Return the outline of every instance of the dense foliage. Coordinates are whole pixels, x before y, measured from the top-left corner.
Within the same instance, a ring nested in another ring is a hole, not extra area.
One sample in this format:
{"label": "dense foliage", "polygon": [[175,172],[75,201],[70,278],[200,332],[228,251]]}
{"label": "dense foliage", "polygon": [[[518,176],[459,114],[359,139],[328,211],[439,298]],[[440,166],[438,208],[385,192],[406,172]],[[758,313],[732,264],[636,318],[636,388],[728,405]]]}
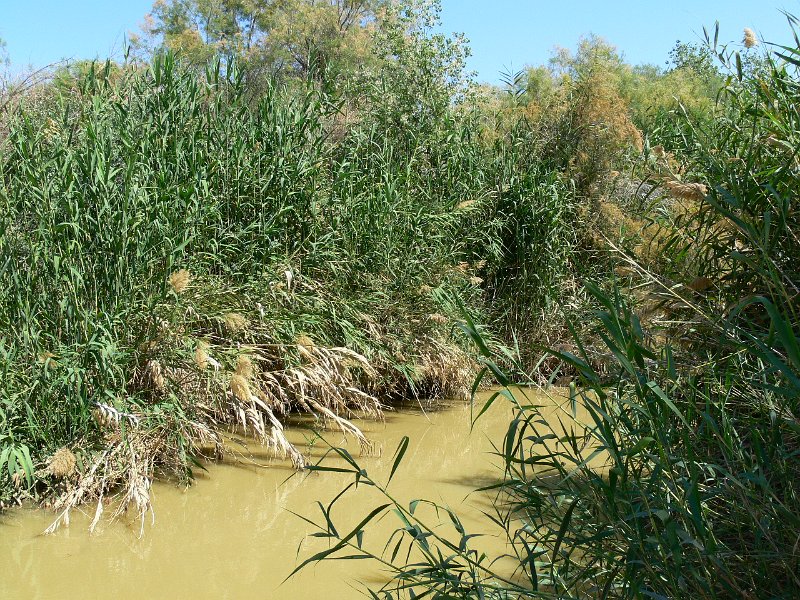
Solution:
{"label": "dense foliage", "polygon": [[[356,483],[377,488],[386,498],[349,534],[334,527],[331,507],[358,492],[355,484],[325,508],[319,534],[333,543],[307,563],[338,555],[374,558],[395,572],[395,580],[372,597],[500,598],[523,597],[794,597],[800,590],[797,504],[800,377],[797,209],[800,45],[763,51],[749,29],[740,48],[677,43],[665,68],[627,65],[612,46],[594,36],[555,53],[550,64],[507,75],[503,89],[471,85],[463,40],[436,34],[438,2],[169,0],[156,2],[144,36],[123,64],[76,63],[57,70],[45,81],[3,88],[0,120],[0,502],[50,500],[60,511],[56,526],[79,504],[114,494],[143,514],[150,508],[149,486],[157,474],[191,479],[191,467],[224,451],[224,432],[239,426],[301,467],[318,470],[284,436],[282,418],[292,410],[309,413],[370,445],[350,417],[375,415],[400,396],[455,397],[491,379],[503,387],[487,406],[506,398],[517,411],[505,438],[496,443],[505,468],[495,492],[495,522],[507,538],[515,569],[475,552],[456,514],[421,499],[405,506],[341,449]],[[556,424],[511,384],[570,380]],[[401,521],[385,556],[370,556],[359,544],[370,521],[393,509]],[[432,525],[438,508],[454,531]],[[405,439],[392,469],[402,468]]]}
{"label": "dense foliage", "polygon": [[[552,302],[568,272],[577,219],[571,186],[534,164],[523,144],[526,131],[509,132],[506,142],[486,146],[473,114],[450,104],[450,65],[428,69],[424,77],[444,95],[412,103],[406,88],[373,100],[372,110],[355,119],[346,115],[351,98],[330,92],[313,79],[263,84],[256,94],[235,63],[217,61],[202,72],[168,52],[156,55],[150,64],[77,65],[16,98],[5,115],[0,166],[0,340],[3,380],[0,390],[1,499],[56,496],[65,519],[71,506],[124,488],[123,506],[132,502],[143,512],[149,509],[149,484],[157,470],[184,477],[199,456],[223,452],[222,433],[228,426],[241,426],[302,466],[305,458],[284,437],[280,416],[303,409],[369,443],[349,419],[354,410],[379,415],[385,403],[399,396],[456,397],[468,391],[472,370],[469,354],[449,333],[460,303],[489,316],[481,285],[494,280],[499,294],[521,303],[520,285],[528,306],[540,308]],[[429,59],[429,38],[404,36],[406,70]],[[69,456],[64,470],[56,457]]]}
{"label": "dense foliage", "polygon": [[[646,199],[613,185],[614,201],[637,216],[606,220],[605,234],[619,279],[584,284],[596,307],[590,328],[572,327],[573,341],[549,352],[578,375],[565,396],[555,392],[559,410],[535,405],[498,366],[498,358],[513,354],[492,349],[467,315],[462,328],[480,350],[485,368],[504,386],[479,412],[500,401],[512,401],[516,414],[497,450],[505,466],[502,481],[482,491],[495,493],[495,524],[507,540],[514,565],[477,552],[456,513],[419,499],[406,504],[393,497],[388,482],[374,481],[352,458],[337,450],[352,468],[354,480],[379,490],[385,500],[352,532],[339,532],[331,524],[334,505],[325,507],[319,533],[336,542],[308,562],[338,556],[372,557],[395,575],[374,597],[491,598],[640,598],[793,598],[800,589],[798,481],[800,371],[798,301],[800,248],[794,195],[798,187],[797,136],[800,46],[780,48],[751,62],[750,70],[740,53],[711,45],[709,51],[728,75],[714,120],[682,112],[665,115],[650,137],[651,147],[633,171],[655,185]],[[370,555],[359,542],[368,523],[391,510],[399,517],[398,528],[381,556]],[[354,501],[354,488],[337,501]],[[397,450],[399,468],[408,440]]]}

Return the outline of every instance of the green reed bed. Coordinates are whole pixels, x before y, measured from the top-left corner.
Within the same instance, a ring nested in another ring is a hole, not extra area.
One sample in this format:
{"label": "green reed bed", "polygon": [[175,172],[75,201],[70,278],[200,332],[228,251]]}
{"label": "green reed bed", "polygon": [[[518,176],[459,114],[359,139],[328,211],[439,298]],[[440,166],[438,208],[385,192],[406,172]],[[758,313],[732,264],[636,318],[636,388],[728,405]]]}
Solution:
{"label": "green reed bed", "polygon": [[[799,45],[762,54],[753,70],[742,69],[746,59],[724,48],[711,48],[731,73],[713,119],[697,120],[683,112],[673,113],[651,139],[652,153],[640,173],[659,188],[645,214],[649,239],[657,248],[656,259],[646,259],[605,232],[625,278],[585,285],[594,307],[589,328],[572,328],[572,352],[563,347],[549,352],[577,374],[555,416],[521,395],[497,363],[515,355],[486,341],[467,315],[461,327],[481,353],[485,373],[493,373],[503,387],[476,415],[498,402],[511,402],[516,413],[504,438],[494,442],[503,465],[501,482],[482,491],[493,495],[495,512],[486,515],[509,544],[506,560],[481,554],[454,512],[421,499],[399,502],[387,482],[372,480],[353,457],[336,450],[350,465],[355,483],[378,488],[384,498],[354,531],[337,531],[333,517],[336,501],[357,502],[355,484],[323,510],[316,535],[331,539],[331,548],[307,559],[303,565],[330,558],[371,558],[393,575],[391,583],[368,592],[373,598],[795,598],[800,592],[800,409],[799,246],[796,198],[800,174],[797,138],[800,49]],[[369,554],[360,544],[372,520],[395,513],[398,527],[380,555]],[[401,467],[408,439],[399,446],[392,472]]]}
{"label": "green reed bed", "polygon": [[[227,427],[241,426],[302,467],[306,459],[284,438],[280,416],[295,409],[309,412],[370,444],[348,419],[355,411],[378,415],[393,396],[459,396],[468,388],[473,366],[468,352],[451,337],[452,319],[462,302],[483,313],[485,280],[507,277],[507,242],[498,242],[497,231],[508,237],[549,215],[555,220],[570,206],[571,196],[538,191],[543,177],[528,169],[519,153],[501,153],[481,143],[467,110],[456,110],[426,130],[389,131],[367,116],[343,131],[337,120],[341,102],[308,86],[271,86],[254,98],[234,67],[198,73],[179,64],[173,55],[160,55],[145,66],[95,66],[73,82],[34,87],[4,118],[7,133],[0,143],[0,485],[3,503],[24,498],[54,498],[62,521],[74,505],[118,492],[143,515],[149,508],[149,486],[156,472],[189,478],[198,457],[222,452],[222,436]],[[531,295],[536,303],[557,292],[564,270],[555,269]],[[514,256],[545,259],[529,234]]]}

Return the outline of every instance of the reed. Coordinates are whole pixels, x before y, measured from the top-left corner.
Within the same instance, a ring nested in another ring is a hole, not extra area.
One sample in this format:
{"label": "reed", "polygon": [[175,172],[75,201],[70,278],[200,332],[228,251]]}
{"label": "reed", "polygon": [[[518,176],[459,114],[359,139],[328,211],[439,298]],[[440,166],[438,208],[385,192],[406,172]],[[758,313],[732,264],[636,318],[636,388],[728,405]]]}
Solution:
{"label": "reed", "polygon": [[[400,131],[368,116],[333,136],[341,101],[309,82],[271,83],[254,96],[237,67],[213,64],[203,73],[164,53],[145,65],[88,64],[78,76],[39,85],[4,114],[0,177],[0,489],[3,502],[59,494],[62,510],[125,488],[123,500],[149,511],[144,489],[158,468],[187,478],[208,441],[220,452],[219,431],[239,425],[301,465],[300,455],[283,436],[279,418],[291,410],[303,409],[370,444],[348,419],[358,412],[380,416],[384,399],[408,395],[465,395],[471,380],[469,351],[450,334],[460,301],[486,315],[485,289],[492,284],[500,296],[520,299],[509,280],[531,256],[539,262],[523,277],[532,280],[525,292],[537,306],[557,295],[567,252],[555,239],[543,250],[537,244],[559,230],[557,221],[572,201],[567,189],[545,174],[529,170],[529,159],[516,150],[487,147],[474,132],[474,116],[454,106],[425,129]],[[57,448],[78,446],[77,479],[66,486],[44,467]],[[539,219],[551,225],[515,248],[512,264],[494,234],[503,230],[508,241]]]}
{"label": "reed", "polygon": [[[741,56],[713,47],[731,74],[713,123],[680,112],[673,127],[655,132],[656,161],[674,160],[685,179],[667,178],[661,167],[645,166],[643,173],[664,191],[653,196],[647,215],[660,260],[646,263],[635,250],[606,237],[609,257],[627,270],[624,278],[585,283],[594,311],[588,329],[572,323],[572,343],[547,352],[576,375],[556,417],[546,415],[511,383],[525,381],[499,367],[516,353],[491,346],[466,312],[460,327],[480,351],[484,374],[492,374],[503,387],[476,411],[479,417],[495,402],[511,401],[515,416],[496,448],[503,465],[499,483],[480,490],[494,497],[494,511],[486,514],[508,543],[508,556],[483,556],[471,548],[471,537],[452,510],[420,498],[407,504],[394,498],[387,481],[374,481],[356,459],[335,448],[356,481],[378,489],[380,502],[352,531],[337,530],[334,515],[337,502],[356,502],[359,489],[353,484],[321,511],[315,535],[331,539],[329,548],[305,559],[298,568],[329,558],[370,558],[394,576],[385,586],[368,592],[372,598],[792,598],[800,594],[800,518],[798,514],[800,361],[798,316],[800,243],[795,205],[800,173],[796,167],[800,43],[763,56],[760,71],[743,71]],[[397,527],[380,554],[369,553],[360,543],[373,519],[397,517]],[[411,441],[402,440],[390,474],[396,472]],[[594,356],[602,353],[602,369]]]}

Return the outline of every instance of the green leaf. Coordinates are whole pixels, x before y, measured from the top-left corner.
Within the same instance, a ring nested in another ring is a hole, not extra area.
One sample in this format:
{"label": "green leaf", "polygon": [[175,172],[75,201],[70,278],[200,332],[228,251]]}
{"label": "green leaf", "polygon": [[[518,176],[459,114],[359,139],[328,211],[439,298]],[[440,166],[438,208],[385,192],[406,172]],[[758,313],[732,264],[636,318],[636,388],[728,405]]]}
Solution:
{"label": "green leaf", "polygon": [[387,484],[390,483],[394,475],[408,448],[409,442],[409,436],[403,436],[395,452],[395,456],[391,471],[388,479]]}
{"label": "green leaf", "polygon": [[689,423],[673,402],[669,399],[661,388],[655,382],[651,381],[647,383],[647,387],[653,391],[669,408],[681,421],[688,429]]}
{"label": "green leaf", "polygon": [[334,546],[328,549],[315,554],[304,561],[294,569],[284,580],[284,582],[294,575],[308,564],[321,561],[329,557],[347,545],[348,542],[354,537],[376,516],[392,505],[388,503],[379,506],[374,509],[349,533]]}
{"label": "green leaf", "polygon": [[569,527],[574,509],[575,509],[579,500],[575,499],[571,503],[564,516],[560,525],[552,555],[552,563],[555,564],[559,550],[565,535]]}

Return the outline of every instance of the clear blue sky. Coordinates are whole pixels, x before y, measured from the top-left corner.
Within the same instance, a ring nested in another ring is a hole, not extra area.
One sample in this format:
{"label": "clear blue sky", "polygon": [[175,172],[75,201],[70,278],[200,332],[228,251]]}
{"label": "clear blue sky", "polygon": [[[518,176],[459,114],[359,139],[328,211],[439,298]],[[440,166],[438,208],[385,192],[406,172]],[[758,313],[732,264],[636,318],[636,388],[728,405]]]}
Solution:
{"label": "clear blue sky", "polygon": [[[474,52],[469,66],[478,72],[480,80],[497,82],[501,71],[546,62],[554,46],[574,47],[580,36],[592,33],[602,36],[619,48],[629,62],[663,64],[676,40],[697,41],[704,25],[711,28],[716,20],[721,21],[722,40],[739,42],[743,27],[751,27],[769,40],[788,40],[788,30],[780,8],[800,15],[800,0],[443,0],[443,29],[466,33]],[[102,58],[119,55],[127,31],[136,30],[152,4],[152,0],[0,0],[0,37],[6,40],[9,55],[16,69],[29,65],[37,67],[65,58]]]}

